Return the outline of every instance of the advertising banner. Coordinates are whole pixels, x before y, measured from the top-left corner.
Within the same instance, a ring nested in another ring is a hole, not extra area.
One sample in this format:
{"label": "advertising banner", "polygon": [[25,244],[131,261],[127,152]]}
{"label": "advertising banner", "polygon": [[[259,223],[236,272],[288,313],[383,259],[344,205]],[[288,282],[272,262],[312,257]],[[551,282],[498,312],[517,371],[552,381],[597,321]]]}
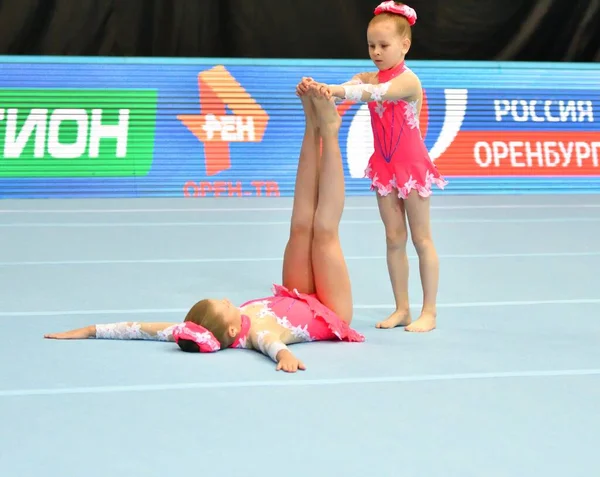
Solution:
{"label": "advertising banner", "polygon": [[0,177],[64,177],[127,176],[147,175],[153,163],[154,136],[156,119],[156,91],[133,90],[43,89],[0,89],[3,107],[0,111],[2,130],[0,137],[0,150],[4,151],[0,165]]}
{"label": "advertising banner", "polygon": [[[297,160],[304,130],[302,106],[294,93],[296,83],[305,75],[327,83],[342,83],[358,72],[374,69],[368,61],[312,61],[96,59],[0,58],[0,197],[254,197],[290,196],[293,192]],[[449,183],[445,191],[435,193],[600,192],[600,67],[589,65],[554,65],[407,61],[408,66],[420,77],[425,93],[419,124],[429,153]],[[344,120],[340,138],[348,195],[371,194],[368,181],[362,177],[374,143],[366,104],[341,103],[338,108]]]}

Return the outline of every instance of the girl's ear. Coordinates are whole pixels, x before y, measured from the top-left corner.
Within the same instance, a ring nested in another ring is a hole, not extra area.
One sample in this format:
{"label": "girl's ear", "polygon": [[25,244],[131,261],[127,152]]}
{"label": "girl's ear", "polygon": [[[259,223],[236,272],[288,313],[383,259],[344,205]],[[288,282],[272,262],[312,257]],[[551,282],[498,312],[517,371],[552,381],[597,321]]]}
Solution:
{"label": "girl's ear", "polygon": [[230,338],[234,338],[239,334],[240,330],[236,327],[232,325],[231,324],[228,328],[228,334]]}
{"label": "girl's ear", "polygon": [[411,45],[411,40],[407,37],[405,37],[402,42],[402,49],[404,54],[406,55],[410,49]]}

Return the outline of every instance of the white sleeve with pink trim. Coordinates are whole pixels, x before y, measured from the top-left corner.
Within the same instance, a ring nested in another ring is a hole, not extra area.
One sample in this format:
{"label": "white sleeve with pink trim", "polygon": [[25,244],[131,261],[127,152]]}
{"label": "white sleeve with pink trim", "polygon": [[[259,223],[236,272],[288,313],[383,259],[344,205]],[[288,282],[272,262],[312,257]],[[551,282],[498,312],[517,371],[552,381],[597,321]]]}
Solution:
{"label": "white sleeve with pink trim", "polygon": [[269,356],[274,362],[277,362],[277,354],[282,350],[287,350],[288,348],[277,336],[275,333],[265,330],[251,334],[251,339],[255,348],[265,355]]}
{"label": "white sleeve with pink trim", "polygon": [[385,99],[389,89],[392,82],[386,82],[379,84],[346,84],[342,85],[345,93],[344,99],[356,102],[366,102],[375,101],[380,102]]}
{"label": "white sleeve with pink trim", "polygon": [[173,330],[177,324],[175,323],[151,323],[129,322],[117,322],[119,323],[101,324],[94,325],[96,329],[95,338],[100,339],[125,340],[141,340],[164,341],[174,342],[173,334]]}
{"label": "white sleeve with pink trim", "polygon": [[[363,82],[360,78],[356,76],[344,83],[341,84],[344,85],[359,85],[363,84]],[[344,98],[334,97],[333,96],[334,102],[339,103],[343,102],[346,100]]]}

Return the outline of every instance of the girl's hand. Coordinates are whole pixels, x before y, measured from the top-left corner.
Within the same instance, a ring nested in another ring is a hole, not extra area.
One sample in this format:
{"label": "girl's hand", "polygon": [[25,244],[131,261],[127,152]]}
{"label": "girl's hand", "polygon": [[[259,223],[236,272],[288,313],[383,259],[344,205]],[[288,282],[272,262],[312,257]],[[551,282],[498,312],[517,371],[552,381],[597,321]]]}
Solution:
{"label": "girl's hand", "polygon": [[93,325],[86,327],[65,332],[53,333],[48,334],[44,335],[44,338],[49,339],[87,339],[91,337],[95,336],[95,328]]}
{"label": "girl's hand", "polygon": [[281,350],[277,356],[278,362],[276,370],[278,371],[282,370],[286,372],[293,373],[297,372],[299,370],[305,370],[306,366],[291,353],[287,350]]}
{"label": "girl's hand", "polygon": [[328,100],[331,99],[331,93],[330,88],[327,84],[315,82],[314,82],[310,84],[310,89],[313,94],[318,97],[322,97]]}

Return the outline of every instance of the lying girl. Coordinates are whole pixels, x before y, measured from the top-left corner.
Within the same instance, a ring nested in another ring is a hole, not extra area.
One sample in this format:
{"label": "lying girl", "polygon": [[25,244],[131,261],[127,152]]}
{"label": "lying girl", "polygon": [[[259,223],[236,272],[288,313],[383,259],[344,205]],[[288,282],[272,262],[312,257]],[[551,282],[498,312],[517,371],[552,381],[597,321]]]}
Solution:
{"label": "lying girl", "polygon": [[[277,365],[276,369],[291,372],[306,369],[305,365],[291,353],[287,346],[294,343],[325,340],[364,342],[364,336],[350,328],[353,310],[350,280],[339,238],[339,227],[345,200],[344,174],[338,138],[341,119],[333,102],[323,97],[310,79],[303,79],[295,92],[301,99],[305,115],[305,132],[299,156],[289,239],[283,257],[282,285],[274,285],[272,296],[251,300],[236,308],[229,300],[204,299],[195,304],[189,311],[183,323],[145,323],[129,322],[94,325],[66,332],[45,335],[50,339],[84,339],[88,338],[137,340],[175,341],[183,351],[212,352],[227,348],[243,348],[257,350],[270,357]],[[322,140],[322,154],[320,158],[319,145]]]}

